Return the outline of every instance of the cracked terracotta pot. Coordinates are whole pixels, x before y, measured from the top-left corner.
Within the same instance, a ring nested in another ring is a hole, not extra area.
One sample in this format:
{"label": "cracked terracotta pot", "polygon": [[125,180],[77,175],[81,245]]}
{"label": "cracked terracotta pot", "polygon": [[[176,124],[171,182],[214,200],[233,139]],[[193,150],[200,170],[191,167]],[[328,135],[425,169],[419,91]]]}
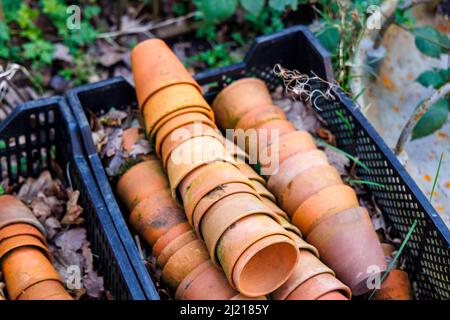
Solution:
{"label": "cracked terracotta pot", "polygon": [[[277,223],[269,216],[260,214],[255,214],[243,218],[236,222],[230,227],[225,232],[218,242],[217,247],[216,254],[225,274],[231,283],[233,283],[233,273],[234,267],[243,253],[248,248],[255,243],[266,237],[273,235],[281,235],[289,237],[289,234]],[[283,265],[280,262],[280,269],[283,269],[283,272],[291,272],[292,266],[288,265]],[[288,262],[292,260],[287,257],[282,257]]]}
{"label": "cracked terracotta pot", "polygon": [[182,180],[190,173],[202,165],[216,161],[222,161],[234,164],[234,160],[227,152],[221,141],[215,138],[206,136],[201,136],[185,141],[173,150],[169,158],[167,166],[167,171],[170,183],[171,191],[174,198],[178,200],[177,195],[177,189]]}
{"label": "cracked terracotta pot", "polygon": [[[161,153],[161,149],[162,143],[166,137],[168,137],[175,129],[183,128],[188,125],[192,125],[195,129],[201,133],[208,128],[212,128],[216,129],[215,123],[209,119],[206,115],[196,112],[189,112],[180,117],[176,117],[171,119],[164,123],[161,127],[156,134],[155,147],[155,151],[159,156]],[[180,134],[189,134],[189,130],[186,128],[186,132],[184,133],[181,130],[177,131],[179,135]],[[202,127],[206,125],[206,128]],[[194,126],[197,125],[197,128]]]}
{"label": "cracked terracotta pot", "polygon": [[270,175],[267,184],[268,189],[277,197],[280,197],[282,192],[295,176],[313,167],[327,165],[329,164],[326,154],[323,151],[316,149],[310,151],[300,152],[292,155],[280,163],[278,171]]}
{"label": "cracked terracotta pot", "polygon": [[50,258],[50,255],[46,246],[40,239],[34,236],[26,235],[18,235],[11,238],[5,239],[0,243],[0,260],[15,250],[22,247],[28,247],[40,250],[48,257]]}
{"label": "cracked terracotta pot", "polygon": [[38,229],[31,225],[22,223],[15,223],[17,224],[13,224],[3,227],[0,231],[0,243],[4,240],[12,238],[16,236],[24,235],[36,237],[38,239],[45,245],[47,245],[47,242],[45,237],[44,236]]}
{"label": "cracked terracotta pot", "polygon": [[328,187],[335,186],[343,184],[340,174],[335,168],[327,164],[323,166],[316,166],[300,173],[291,180],[287,185],[285,189],[281,191],[280,197],[278,198],[280,206],[289,213],[293,214],[297,208],[303,204],[306,200],[320,191]]}
{"label": "cracked terracotta pot", "polygon": [[327,273],[322,273],[314,276],[308,279],[298,286],[287,298],[287,300],[316,300],[325,294],[337,291],[344,295],[347,299],[351,298],[352,294],[349,288],[331,274]]}
{"label": "cracked terracotta pot", "polygon": [[240,293],[249,297],[255,297],[269,294],[278,288],[289,278],[293,271],[298,260],[298,250],[292,240],[288,236],[276,234],[266,237],[258,241],[245,250],[236,263],[233,272],[233,282]]}
{"label": "cracked terracotta pot", "polygon": [[3,258],[1,263],[2,271],[10,299],[16,300],[22,292],[38,282],[49,280],[62,281],[60,276],[44,253],[37,249],[29,247],[21,247],[15,249]]}
{"label": "cracked terracotta pot", "polygon": [[65,289],[61,282],[53,280],[46,280],[41,282],[40,282],[33,285],[27,289],[23,291],[21,295],[16,300],[74,300],[68,293]]}
{"label": "cracked terracotta pot", "polygon": [[236,166],[226,162],[212,162],[199,167],[188,174],[179,185],[179,190],[184,204],[185,212],[189,222],[193,225],[193,213],[200,200],[213,190],[222,185],[230,183],[237,183],[246,184],[252,187],[254,186],[239,170]]}
{"label": "cracked terracotta pot", "polygon": [[329,216],[321,221],[312,231],[307,238],[307,242],[313,245],[319,250],[322,261],[335,271],[340,280],[350,287],[355,296],[361,295],[369,291],[368,280],[381,277],[387,266],[381,246],[367,211],[365,208],[357,207],[342,211],[337,214]]}
{"label": "cracked terracotta pot", "polygon": [[163,269],[165,265],[172,255],[173,255],[180,249],[189,243],[193,241],[197,240],[194,230],[193,231],[192,229],[187,232],[179,236],[168,244],[162,251],[160,255],[157,258],[157,265],[162,269]]}
{"label": "cracked terracotta pot", "polygon": [[194,240],[184,246],[177,251],[169,258],[164,267],[161,274],[162,278],[169,287],[175,291],[184,278],[198,266],[203,263],[209,260],[208,252],[202,241],[198,240]]}
{"label": "cracked terracotta pot", "polygon": [[375,291],[373,298],[373,300],[413,300],[413,293],[407,272],[397,269],[391,269],[387,278],[383,282],[380,289]]}
{"label": "cracked terracotta pot", "polygon": [[35,227],[44,235],[46,235],[45,229],[42,225],[37,219],[28,207],[15,197],[10,195],[2,195],[0,198],[0,229],[11,224],[20,223],[29,224]]}
{"label": "cracked terracotta pot", "polygon": [[220,140],[223,139],[219,132],[209,125],[203,124],[200,127],[192,124],[190,124],[178,129],[174,131],[167,137],[163,141],[161,145],[161,157],[162,163],[164,168],[167,169],[168,160],[173,150],[179,145],[193,138],[202,136],[206,136],[213,137]]}
{"label": "cracked terracotta pot", "polygon": [[274,219],[274,223],[278,223],[281,219],[265,206],[258,197],[250,194],[234,194],[220,200],[213,204],[202,219],[200,227],[201,232],[200,236],[205,242],[210,253],[212,261],[217,264],[217,259],[216,250],[218,241],[228,228],[236,222],[245,217],[255,214],[265,214]]}
{"label": "cracked terracotta pot", "polygon": [[346,185],[339,185],[325,188],[310,197],[302,203],[302,205],[297,208],[293,214],[292,223],[300,229],[302,233],[306,236],[326,217],[332,216],[347,209],[359,207],[359,203],[355,191],[350,187]]}
{"label": "cracked terracotta pot", "polygon": [[325,294],[316,299],[317,300],[349,300],[348,298],[344,296],[341,292],[337,291],[333,291]]}
{"label": "cracked terracotta pot", "polygon": [[139,43],[131,52],[131,59],[133,75],[136,88],[137,97],[139,105],[142,108],[149,97],[159,90],[168,86],[175,84],[189,84],[201,94],[201,88],[173,52],[166,44],[165,42],[159,39],[151,39]]}
{"label": "cracked terracotta pot", "polygon": [[177,225],[173,227],[160,237],[158,239],[152,247],[152,256],[156,257],[157,258],[166,247],[173,241],[180,236],[192,230],[191,226],[186,222]]}
{"label": "cracked terracotta pot", "polygon": [[[165,175],[158,160],[149,160],[136,164],[123,174],[118,181],[116,188],[118,196],[131,213],[137,204],[148,197],[154,195],[155,192],[168,187],[168,183],[165,177]],[[155,175],[162,177],[165,179],[154,179]],[[145,180],[145,184],[141,182]]]}
{"label": "cracked terracotta pot", "polygon": [[294,292],[299,286],[309,279],[323,273],[329,274],[334,276],[334,272],[332,270],[319,260],[317,256],[309,250],[305,249],[299,249],[299,259],[296,265],[292,274],[289,278],[283,285],[273,292],[271,294],[272,299],[277,300],[286,300],[290,294]]}
{"label": "cracked terracotta pot", "polygon": [[213,265],[209,259],[208,261],[200,265],[185,277],[176,290],[175,298],[179,300],[228,300],[239,293],[231,287],[222,271]]}
{"label": "cracked terracotta pot", "polygon": [[[236,163],[237,168],[241,171],[241,173],[245,175],[248,179],[257,181],[265,185],[266,182],[264,178],[257,173],[253,168],[246,163],[242,161],[237,161],[237,165]],[[241,150],[243,149],[238,148]]]}
{"label": "cracked terracotta pot", "polygon": [[272,140],[268,146],[261,146],[259,155],[259,160],[266,156],[270,159],[275,156],[276,166],[273,166],[271,162],[267,163],[263,162],[260,168],[267,170],[267,176],[277,172],[279,168],[279,164],[281,164],[290,157],[297,153],[305,153],[305,152],[317,149],[314,139],[308,132],[300,130],[294,131],[291,130],[284,134],[280,132],[279,139]]}
{"label": "cracked terracotta pot", "polygon": [[187,221],[183,211],[181,210],[173,200],[170,193],[166,188],[157,192],[152,196],[148,196],[145,200],[141,201],[134,209],[130,215],[130,223],[139,235],[151,245],[154,245],[158,239],[172,228]]}
{"label": "cracked terracotta pot", "polygon": [[[285,212],[275,204],[275,202],[270,199],[266,197],[261,197],[261,199],[264,204],[265,205],[276,214],[282,218],[282,222],[286,221],[286,223],[289,219],[289,217],[286,212]],[[292,225],[292,227],[293,227],[298,230],[299,229]]]}
{"label": "cracked terracotta pot", "polygon": [[260,106],[272,104],[272,99],[270,93],[265,85],[264,81],[254,78],[245,78],[234,82],[226,87],[218,94],[213,103],[212,107],[216,116],[216,122],[223,128],[235,128],[236,125],[241,117],[250,110],[254,109],[255,106]]}
{"label": "cracked terracotta pot", "polygon": [[199,201],[194,211],[193,216],[193,224],[195,229],[198,236],[201,237],[201,233],[200,226],[203,218],[210,208],[213,205],[220,200],[231,195],[238,194],[250,194],[259,197],[259,196],[255,190],[247,184],[239,183],[230,183],[228,184],[224,184],[218,187],[211,191]]}
{"label": "cracked terracotta pot", "polygon": [[273,120],[286,120],[286,116],[283,110],[277,106],[272,104],[267,104],[269,105],[264,105],[256,107],[250,110],[241,116],[234,129],[241,129],[246,130],[254,128],[266,122]]}

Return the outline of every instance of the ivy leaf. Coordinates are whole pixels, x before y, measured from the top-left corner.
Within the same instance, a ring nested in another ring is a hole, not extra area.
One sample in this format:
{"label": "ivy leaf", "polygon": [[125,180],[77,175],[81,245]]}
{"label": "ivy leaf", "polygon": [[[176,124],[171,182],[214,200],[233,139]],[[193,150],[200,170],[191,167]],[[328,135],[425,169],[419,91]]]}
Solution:
{"label": "ivy leaf", "polygon": [[418,77],[417,82],[419,82],[422,86],[427,87],[438,88],[448,81],[450,81],[450,68],[446,70],[442,69],[442,70],[435,69],[431,71],[426,71],[424,72]]}
{"label": "ivy leaf", "polygon": [[265,2],[265,0],[241,0],[241,4],[243,8],[251,14],[255,16],[258,16],[261,12],[264,6]]}
{"label": "ivy leaf", "polygon": [[298,0],[269,0],[269,6],[273,9],[277,11],[283,11],[289,6],[294,10],[296,10],[298,5]]}
{"label": "ivy leaf", "polygon": [[431,26],[426,26],[422,28],[418,28],[413,31],[415,38],[415,43],[418,49],[424,54],[435,58],[440,58],[441,53],[446,53],[450,48],[449,39]]}
{"label": "ivy leaf", "polygon": [[204,19],[210,21],[215,22],[219,22],[225,20],[234,14],[238,4],[238,0],[201,0],[201,10],[203,14]]}
{"label": "ivy leaf", "polygon": [[419,121],[414,128],[412,134],[412,140],[418,139],[429,135],[433,133],[442,127],[446,122],[448,118],[449,106],[448,100],[444,98],[435,103],[428,111]]}
{"label": "ivy leaf", "polygon": [[335,54],[337,53],[338,45],[340,38],[340,33],[338,29],[336,27],[332,26],[327,26],[325,30],[316,35],[319,40],[321,43],[330,53]]}

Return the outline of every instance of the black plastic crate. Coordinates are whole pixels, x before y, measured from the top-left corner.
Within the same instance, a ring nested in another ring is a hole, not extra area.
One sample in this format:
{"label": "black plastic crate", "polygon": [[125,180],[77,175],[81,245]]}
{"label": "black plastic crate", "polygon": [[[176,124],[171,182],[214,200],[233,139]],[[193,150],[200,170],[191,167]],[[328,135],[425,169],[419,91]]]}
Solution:
{"label": "black plastic crate", "polygon": [[0,124],[0,180],[8,177],[12,183],[20,177],[38,176],[43,170],[50,168],[50,164],[53,159],[59,164],[66,174],[69,182],[73,188],[80,191],[79,202],[84,210],[83,216],[85,220],[84,226],[87,230],[87,237],[90,242],[96,268],[105,281],[105,287],[117,300],[141,300],[145,299],[144,293],[130,263],[92,175],[81,146],[77,124],[65,100],[60,97],[54,97],[20,104],[7,119]]}
{"label": "black plastic crate", "polygon": [[[357,173],[362,178],[383,184],[387,187],[366,186],[383,212],[388,224],[392,227],[399,237],[404,238],[409,228],[416,218],[419,222],[403,253],[407,260],[409,277],[418,283],[419,299],[450,299],[450,233],[442,220],[392,152],[357,108],[346,95],[339,91],[335,91],[336,101],[332,102],[318,99],[317,104],[323,111],[316,111],[327,123],[329,128],[336,137],[340,148],[354,155],[372,169],[369,173],[360,169]],[[287,69],[295,69],[308,74],[312,72],[324,79],[333,80],[330,56],[305,26],[296,26],[269,36],[258,37],[242,63],[206,71],[196,75],[196,79],[206,90],[205,96],[210,102],[226,84],[240,78],[251,76],[263,79],[272,91],[282,82],[271,72],[277,62]],[[126,106],[137,106],[134,88],[122,78],[115,78],[105,81],[76,88],[68,92],[67,96],[81,129],[84,143],[91,165],[111,214],[115,216],[121,215],[92,140],[91,133],[84,111],[89,110],[97,114],[105,112],[111,108],[122,109]],[[336,114],[336,109],[350,121],[350,128]],[[145,277],[142,285],[149,285]]]}

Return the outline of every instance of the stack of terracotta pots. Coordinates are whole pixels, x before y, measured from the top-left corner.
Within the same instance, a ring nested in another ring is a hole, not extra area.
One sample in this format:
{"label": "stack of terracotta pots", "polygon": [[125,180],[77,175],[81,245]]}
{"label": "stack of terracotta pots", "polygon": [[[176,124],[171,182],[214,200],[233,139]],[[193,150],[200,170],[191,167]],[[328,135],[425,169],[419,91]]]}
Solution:
{"label": "stack of terracotta pots", "polygon": [[135,165],[125,172],[119,180],[117,186],[117,192],[120,198],[130,212],[130,223],[136,231],[152,248],[152,254],[156,259],[158,267],[162,270],[161,277],[165,284],[175,292],[175,298],[185,300],[216,300],[239,299],[243,298],[237,291],[230,286],[222,270],[216,267],[209,258],[208,251],[203,242],[198,239],[192,227],[188,224],[184,212],[174,200],[171,195],[169,184],[159,161],[154,156],[150,156],[147,160]]}
{"label": "stack of terracotta pots", "polygon": [[371,223],[370,217],[365,209],[360,207],[355,191],[350,187],[344,184],[337,170],[330,165],[325,154],[317,148],[312,136],[307,131],[299,131],[287,120],[281,108],[274,105],[269,92],[264,82],[254,78],[245,78],[231,84],[220,92],[213,104],[217,122],[223,129],[235,129],[233,138],[249,155],[250,161],[257,159],[263,174],[268,177],[267,187],[275,196],[281,208],[287,212],[295,226],[299,228],[307,241],[318,249],[322,259],[352,291],[355,296],[369,292],[368,279],[380,276],[387,268],[379,241]]}
{"label": "stack of terracotta pots", "polygon": [[199,238],[204,240],[212,262],[222,267],[231,286],[245,296],[254,297],[265,295],[277,289],[290,277],[296,265],[299,255],[295,243],[287,231],[280,224],[282,219],[265,205],[254,184],[240,171],[236,160],[228,153],[223,137],[215,130],[214,117],[212,110],[202,96],[200,87],[165,43],[157,38],[140,43],[131,53],[133,71],[139,104],[144,116],[147,132],[168,174],[172,197],[183,204],[187,220],[195,230]]}
{"label": "stack of terracotta pots", "polygon": [[0,263],[1,269],[6,285],[6,289],[10,300],[72,300],[71,296],[67,293],[64,287],[60,276],[51,263],[43,226],[38,221],[28,207],[14,197],[9,195],[4,195],[0,197]]}

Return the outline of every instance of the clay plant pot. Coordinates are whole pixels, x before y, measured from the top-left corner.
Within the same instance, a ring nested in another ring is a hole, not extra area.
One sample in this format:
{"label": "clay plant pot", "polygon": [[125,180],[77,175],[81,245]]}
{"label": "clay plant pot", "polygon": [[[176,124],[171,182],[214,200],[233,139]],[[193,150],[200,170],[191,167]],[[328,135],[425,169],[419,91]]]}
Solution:
{"label": "clay plant pot", "polygon": [[341,292],[337,291],[333,291],[325,294],[316,299],[317,300],[349,300],[348,298],[344,296]]}
{"label": "clay plant pot", "polygon": [[170,193],[167,189],[163,189],[153,195],[148,197],[139,203],[130,214],[130,223],[139,235],[151,245],[154,245],[158,239],[172,228],[187,221],[183,211],[181,210],[173,200]]}
{"label": "clay plant pot", "polygon": [[[242,149],[230,140],[227,138],[222,136],[224,144],[229,154],[235,159],[237,163],[247,163],[245,162],[249,160],[247,153]],[[233,136],[231,134],[230,139],[233,139]]]}
{"label": "clay plant pot", "polygon": [[373,297],[374,300],[413,300],[413,293],[407,272],[397,269],[392,269],[387,277],[383,282],[380,289],[376,291]]}
{"label": "clay plant pot", "polygon": [[212,107],[216,116],[216,122],[223,128],[235,128],[236,125],[241,117],[250,110],[266,105],[272,104],[272,99],[270,93],[265,85],[264,81],[254,78],[245,78],[234,82],[226,87],[218,94],[213,103]]}
{"label": "clay plant pot", "polygon": [[203,218],[210,208],[214,204],[220,200],[225,198],[231,195],[240,194],[249,194],[254,196],[260,198],[256,191],[252,187],[247,184],[239,183],[231,183],[229,184],[224,184],[216,188],[203,197],[198,203],[194,210],[193,217],[193,224],[195,229],[198,236],[201,237],[201,233],[200,226]]}
{"label": "clay plant pot", "polygon": [[219,140],[222,140],[222,137],[220,133],[212,127],[206,124],[202,124],[199,126],[194,124],[190,124],[175,130],[162,141],[161,148],[161,159],[164,169],[167,169],[168,160],[173,150],[184,142],[196,137],[205,136],[213,137]]}
{"label": "clay plant pot", "polygon": [[288,232],[290,232],[291,237],[294,241],[300,251],[304,251],[304,250],[308,251],[313,254],[313,255],[319,259],[320,258],[319,251],[315,247],[308,243],[304,240],[299,235],[288,230]]}
{"label": "clay plant pot", "polygon": [[367,280],[380,278],[387,267],[381,246],[366,209],[359,207],[345,210],[334,215],[331,215],[321,221],[312,231],[308,236],[306,240],[318,249],[320,253],[322,261],[335,271],[338,278],[350,287],[355,297],[370,291]]}
{"label": "clay plant pot", "polygon": [[250,194],[234,194],[220,200],[213,204],[203,218],[200,225],[200,236],[205,242],[210,254],[211,260],[217,264],[216,248],[219,240],[227,229],[236,222],[245,217],[255,214],[265,214],[273,218],[276,222],[280,222],[280,218],[265,206],[258,197]]}
{"label": "clay plant pot", "polygon": [[212,162],[199,167],[193,171],[180,183],[179,190],[183,201],[185,212],[189,222],[193,225],[193,213],[200,200],[210,192],[224,184],[233,183],[237,183],[246,184],[253,188],[254,184],[243,175],[236,166],[225,162]]}
{"label": "clay plant pot", "polygon": [[[289,217],[285,211],[284,211],[275,204],[275,202],[270,199],[266,197],[261,197],[261,199],[264,204],[265,205],[276,214],[282,218],[286,221],[289,220]],[[299,229],[292,225],[294,228],[298,230]]]}
{"label": "clay plant pot", "polygon": [[334,276],[328,273],[322,273],[308,279],[295,289],[287,298],[287,300],[316,300],[325,294],[337,291],[339,292],[347,298],[350,299],[352,295],[352,293],[348,287],[346,286]]}
{"label": "clay plant pot", "polygon": [[333,186],[323,189],[307,199],[295,211],[292,217],[292,223],[300,229],[303,235],[307,236],[325,217],[331,216],[348,209],[358,207],[359,203],[355,191],[350,187],[346,185],[336,185],[338,186]]}
{"label": "clay plant pot", "polygon": [[178,300],[228,300],[239,293],[229,285],[225,276],[222,271],[214,266],[210,260],[200,265],[185,277],[176,290],[175,298]]}
{"label": "clay plant pot", "polygon": [[22,292],[16,300],[74,300],[70,295],[65,289],[61,282],[53,280],[46,280],[35,284],[30,287]]}
{"label": "clay plant pot", "polygon": [[262,124],[268,121],[275,120],[286,120],[286,116],[283,110],[277,106],[272,104],[260,106],[254,108],[243,115],[239,120],[234,129],[241,129],[246,130],[257,127]]}
{"label": "clay plant pot", "polygon": [[146,199],[146,198],[155,194],[155,192],[169,187],[167,179],[161,166],[159,160],[147,160],[135,165],[123,174],[118,181],[116,188],[118,195],[122,202],[127,208],[131,212],[139,202]]}
{"label": "clay plant pot", "polygon": [[187,70],[165,42],[159,39],[152,39],[139,43],[131,52],[131,61],[138,102],[141,109],[149,97],[159,90],[173,84],[178,84],[183,83],[192,85],[201,94],[201,88],[198,84],[192,77]]}
{"label": "clay plant pot", "polygon": [[[302,153],[317,149],[316,145],[312,136],[308,132],[299,130],[300,131],[293,131],[291,130],[284,134],[280,132],[279,139],[274,139],[271,143],[266,146],[261,146],[258,158],[259,158],[261,164],[261,168],[265,170],[265,175],[271,175],[277,172],[279,168],[279,164],[281,164],[288,158],[297,153]],[[263,161],[263,159],[272,159],[273,157],[277,165],[275,165],[271,162]]]}
{"label": "clay plant pot", "polygon": [[268,300],[266,296],[252,297],[248,297],[241,294],[239,294],[235,296],[229,299],[232,300],[263,300]]}
{"label": "clay plant pot", "polygon": [[272,235],[258,241],[248,248],[239,258],[233,270],[233,282],[240,293],[249,297],[255,297],[269,294],[281,286],[291,275],[298,260],[298,250],[292,240],[288,237],[284,235]]}
{"label": "clay plant pot", "polygon": [[275,197],[261,182],[254,180],[251,181],[254,186],[254,187],[258,193],[261,197],[266,198],[273,202],[276,202],[276,198]]}
{"label": "clay plant pot", "polygon": [[0,260],[5,257],[12,252],[22,247],[35,248],[33,249],[41,250],[49,259],[50,256],[47,248],[40,239],[34,236],[26,235],[17,235],[17,236],[3,240],[0,244]]}
{"label": "clay plant pot", "polygon": [[191,228],[191,230],[181,235],[175,239],[163,249],[161,253],[157,258],[157,265],[162,269],[163,269],[165,265],[172,255],[173,255],[180,249],[189,243],[193,241],[197,240],[197,238],[193,230]]}
{"label": "clay plant pot", "polygon": [[191,226],[186,222],[177,225],[172,228],[163,235],[160,237],[158,239],[152,247],[152,251],[151,255],[157,258],[166,247],[173,241],[180,236],[192,230]]}
{"label": "clay plant pot", "polygon": [[283,285],[273,292],[271,294],[272,299],[277,300],[286,300],[291,293],[295,291],[298,287],[309,279],[314,277],[320,274],[329,274],[334,276],[334,272],[328,267],[319,260],[317,256],[312,253],[308,250],[299,249],[299,258],[297,263],[292,274],[289,278]]}
{"label": "clay plant pot", "polygon": [[[206,128],[217,128],[214,122],[210,120],[207,116],[201,113],[194,112],[192,113],[187,113],[180,117],[176,117],[171,119],[164,123],[158,131],[156,135],[155,150],[159,157],[160,156],[162,143],[166,137],[170,135],[174,130],[178,129],[190,124],[193,125],[197,124],[198,127],[197,130],[202,130],[199,132],[203,132],[203,125],[206,125]],[[186,133],[189,133],[188,129],[186,129]]]}
{"label": "clay plant pot", "polygon": [[220,140],[212,137],[204,136],[196,137],[184,142],[174,149],[169,158],[167,166],[167,171],[169,179],[172,196],[177,200],[177,189],[182,180],[191,172],[202,165],[216,161],[222,161],[234,164],[235,162],[233,158],[229,156]]}
{"label": "clay plant pot", "polygon": [[[265,185],[266,183],[265,179],[261,176],[251,167],[246,163],[242,161],[237,161],[237,163],[236,165],[241,172],[241,173],[245,175],[248,179],[260,182],[261,184]],[[238,148],[241,150],[243,149]]]}
{"label": "clay plant pot", "polygon": [[288,213],[293,214],[298,207],[302,205],[304,201],[320,191],[328,187],[335,186],[343,184],[340,174],[335,168],[327,164],[323,166],[316,166],[300,173],[291,180],[291,181],[281,193],[280,197],[278,198],[280,206]]}
{"label": "clay plant pot", "polygon": [[34,248],[26,247],[21,247],[12,251],[2,259],[2,270],[4,277],[8,294],[11,300],[16,300],[22,292],[38,282],[49,280],[62,281],[59,274],[52,265],[49,260],[41,251]]}
{"label": "clay plant pot", "polygon": [[197,267],[203,263],[209,260],[208,252],[203,243],[199,240],[195,240],[190,242],[173,254],[166,263],[161,275],[164,281],[171,289],[176,290],[176,289],[185,277]]}
{"label": "clay plant pot", "polygon": [[29,224],[35,227],[44,235],[46,235],[45,229],[42,225],[37,219],[28,207],[15,197],[10,195],[2,195],[0,198],[0,229],[11,224],[20,223]]}
{"label": "clay plant pot", "polygon": [[277,198],[280,197],[282,192],[293,179],[294,177],[303,172],[317,166],[324,166],[329,164],[326,154],[323,151],[316,149],[310,151],[295,153],[280,163],[278,171],[270,175],[267,183],[267,187]]}
{"label": "clay plant pot", "polygon": [[131,127],[123,131],[122,140],[122,145],[124,150],[129,153],[132,151],[133,146],[137,141],[139,138],[139,128],[135,127]]}
{"label": "clay plant pot", "polygon": [[216,252],[218,259],[230,283],[233,283],[233,270],[239,258],[245,250],[258,241],[266,237],[273,235],[283,235],[289,238],[289,234],[269,216],[261,214],[255,214],[243,218],[233,224],[234,225],[225,231],[225,232],[218,242]]}
{"label": "clay plant pot", "polygon": [[13,224],[6,226],[1,229],[0,230],[0,243],[4,240],[12,238],[16,236],[22,235],[26,235],[35,237],[41,241],[44,245],[48,245],[46,239],[42,233],[36,228],[33,226],[28,224],[18,223],[17,224]]}

